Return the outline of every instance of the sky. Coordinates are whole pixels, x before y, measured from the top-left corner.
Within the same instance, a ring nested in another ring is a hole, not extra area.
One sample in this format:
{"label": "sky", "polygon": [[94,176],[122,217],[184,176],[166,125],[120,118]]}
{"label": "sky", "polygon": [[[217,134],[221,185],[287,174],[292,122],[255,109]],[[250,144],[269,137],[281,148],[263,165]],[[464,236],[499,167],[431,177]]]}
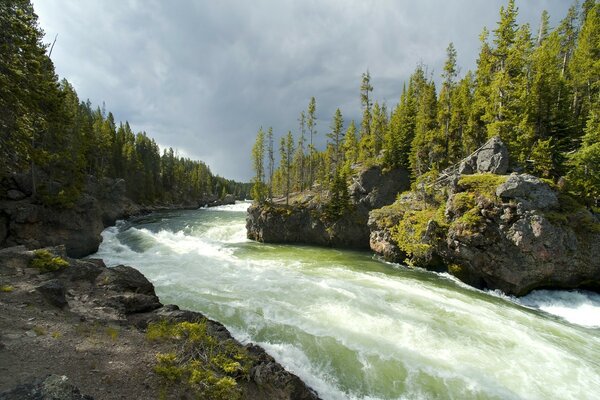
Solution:
{"label": "sky", "polygon": [[[253,175],[250,154],[258,129],[272,127],[277,141],[290,130],[297,136],[299,115],[314,95],[317,106],[317,143],[322,145],[336,107],[341,109],[346,125],[351,119],[360,120],[359,88],[362,72],[370,71],[374,99],[387,104],[389,111],[397,104],[404,83],[419,63],[425,64],[435,80],[439,81],[449,42],[453,42],[457,50],[461,75],[474,68],[480,44],[478,38],[484,26],[493,31],[499,18],[499,9],[507,0],[270,0],[238,1],[146,0],[34,0],[33,4],[49,44],[58,36],[51,55],[58,75],[72,82],[80,97],[113,112],[117,121],[128,121],[134,131],[145,131],[163,148],[173,147],[181,155],[206,162],[215,174],[240,181],[249,181]],[[549,10],[553,27],[566,15],[571,0],[517,0],[520,23],[530,23],[533,32],[537,29],[542,10]]]}

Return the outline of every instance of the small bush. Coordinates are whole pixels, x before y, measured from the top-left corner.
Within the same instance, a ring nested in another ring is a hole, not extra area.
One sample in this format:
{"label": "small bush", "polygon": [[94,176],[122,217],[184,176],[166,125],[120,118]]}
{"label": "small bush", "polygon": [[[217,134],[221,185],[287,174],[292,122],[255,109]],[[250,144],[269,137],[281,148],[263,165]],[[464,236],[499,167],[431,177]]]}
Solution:
{"label": "small bush", "polygon": [[11,285],[0,285],[0,292],[9,293],[13,291],[14,291],[14,287]]}
{"label": "small bush", "polygon": [[34,253],[34,258],[30,261],[30,266],[37,269],[42,273],[46,273],[56,271],[68,267],[69,263],[61,257],[55,256],[47,250],[35,250]]}
{"label": "small bush", "polygon": [[[428,261],[432,254],[434,247],[433,245],[438,238],[443,236],[443,232],[447,227],[446,221],[443,214],[443,206],[436,208],[427,208],[423,210],[405,212],[401,221],[391,229],[392,237],[402,251],[406,253],[408,257],[405,261],[408,265],[420,266]],[[436,232],[430,232],[434,237],[426,237],[428,225],[432,220],[436,225]]]}

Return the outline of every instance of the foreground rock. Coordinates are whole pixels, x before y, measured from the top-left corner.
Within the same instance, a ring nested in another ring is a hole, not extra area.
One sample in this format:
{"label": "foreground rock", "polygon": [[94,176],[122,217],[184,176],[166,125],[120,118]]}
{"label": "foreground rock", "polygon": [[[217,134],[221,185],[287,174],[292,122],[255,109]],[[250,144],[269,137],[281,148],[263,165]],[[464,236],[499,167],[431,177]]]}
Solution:
{"label": "foreground rock", "polygon": [[[42,204],[34,195],[30,174],[14,174],[0,182],[0,248],[18,245],[24,245],[31,249],[65,244],[68,255],[72,257],[82,257],[96,252],[101,241],[101,233],[106,227],[114,225],[117,219],[123,219],[135,215],[166,209],[195,209],[206,206],[214,206],[235,203],[235,197],[229,194],[222,199],[215,195],[207,195],[201,199],[191,199],[175,204],[158,204],[142,206],[134,203],[126,195],[125,180],[104,178],[99,180],[90,176],[81,195],[72,205],[64,206]],[[46,186],[53,187],[48,177],[39,176],[38,180],[46,182]]]}
{"label": "foreground rock", "polygon": [[528,174],[514,174],[507,176],[489,174],[463,175],[448,196],[427,204],[417,200],[416,194],[406,194],[394,205],[371,212],[371,249],[390,261],[403,262],[438,271],[447,271],[470,285],[481,288],[499,289],[506,293],[521,296],[537,288],[577,288],[600,289],[600,220],[565,194],[561,194],[539,179]]}
{"label": "foreground rock", "polygon": [[[247,375],[235,375],[236,393],[245,399],[317,399],[317,395],[296,376],[286,371],[258,346],[250,345],[243,346],[232,337],[224,326],[192,311],[179,310],[177,306],[163,306],[156,295],[153,286],[143,275],[133,268],[125,266],[106,268],[101,260],[81,260],[67,259],[69,265],[55,272],[41,273],[30,265],[35,254],[22,246],[0,250],[0,389],[0,399],[85,399],[160,398],[162,393],[177,393],[177,398],[191,398],[192,394],[187,388],[178,389],[179,382],[167,382],[154,371],[158,353],[167,354],[174,350],[174,344],[167,341],[150,341],[145,332],[149,323],[161,321],[202,323],[217,345],[232,347],[247,355],[250,365]],[[65,248],[49,248],[53,257],[65,257]]]}
{"label": "foreground rock", "polygon": [[248,238],[262,242],[275,243],[297,243],[339,247],[368,248],[369,244],[368,214],[370,210],[392,203],[399,192],[406,190],[409,186],[409,175],[407,171],[398,169],[384,173],[379,166],[373,166],[357,173],[348,189],[350,204],[347,210],[340,213],[333,212],[328,208],[329,196],[328,192],[307,192],[293,197],[289,205],[285,205],[281,199],[274,204],[254,204],[249,208],[246,225]]}

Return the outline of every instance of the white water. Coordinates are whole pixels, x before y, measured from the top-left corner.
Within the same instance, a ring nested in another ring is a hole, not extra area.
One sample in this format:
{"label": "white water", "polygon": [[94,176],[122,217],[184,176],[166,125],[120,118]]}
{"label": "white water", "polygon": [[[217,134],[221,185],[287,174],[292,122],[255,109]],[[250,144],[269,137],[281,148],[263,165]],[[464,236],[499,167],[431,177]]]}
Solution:
{"label": "white water", "polygon": [[109,265],[126,264],[138,267],[155,284],[162,301],[199,311],[225,324],[239,340],[259,343],[281,363],[318,391],[323,399],[551,399],[597,399],[600,392],[600,329],[600,295],[583,292],[535,292],[521,299],[471,289],[446,276],[396,267],[376,261],[367,253],[305,247],[264,245],[245,239],[245,203],[208,209],[162,213],[107,229],[98,254]]}

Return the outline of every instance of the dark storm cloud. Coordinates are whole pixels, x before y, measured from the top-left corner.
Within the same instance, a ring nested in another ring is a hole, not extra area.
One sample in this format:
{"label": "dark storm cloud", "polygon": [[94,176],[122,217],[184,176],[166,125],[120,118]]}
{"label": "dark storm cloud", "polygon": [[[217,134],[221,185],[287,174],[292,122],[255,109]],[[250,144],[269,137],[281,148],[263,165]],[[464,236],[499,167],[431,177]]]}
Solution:
{"label": "dark storm cloud", "polygon": [[[413,1],[358,0],[306,1],[211,1],[35,0],[34,5],[49,42],[58,33],[59,37],[52,56],[59,74],[73,83],[80,96],[113,111],[117,120],[128,120],[136,131],[146,130],[162,146],[178,148],[181,154],[207,162],[216,174],[247,181],[251,176],[249,153],[258,127],[272,126],[277,135],[296,130],[298,116],[312,95],[316,97],[321,141],[336,107],[340,107],[347,121],[361,117],[358,93],[361,73],[368,69],[372,74],[375,98],[393,107],[397,101],[404,81],[419,62],[424,62],[437,80],[448,43],[453,41],[458,51],[462,72],[473,68],[479,45],[478,36],[484,25],[493,30],[502,0]],[[518,1],[521,22],[529,22],[535,31],[542,9],[548,9],[554,24],[565,15],[570,2],[563,0]]]}

